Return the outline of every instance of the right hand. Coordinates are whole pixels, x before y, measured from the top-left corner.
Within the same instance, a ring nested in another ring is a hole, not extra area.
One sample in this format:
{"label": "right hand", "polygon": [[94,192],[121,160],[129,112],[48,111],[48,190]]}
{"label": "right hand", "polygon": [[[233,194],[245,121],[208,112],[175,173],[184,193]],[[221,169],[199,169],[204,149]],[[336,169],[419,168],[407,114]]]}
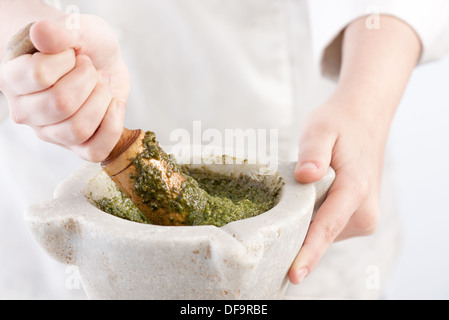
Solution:
{"label": "right hand", "polygon": [[11,119],[18,124],[24,124],[33,128],[40,139],[66,148],[74,152],[83,159],[94,162],[100,162],[106,158],[112,150],[122,134],[125,110],[130,88],[128,70],[122,58],[118,41],[108,24],[96,16],[80,15],[80,30],[69,30],[65,24],[65,18],[54,21],[41,21],[34,24],[30,31],[31,40],[39,52],[32,55],[25,55],[10,61],[4,61],[0,67],[0,89],[7,97]]}

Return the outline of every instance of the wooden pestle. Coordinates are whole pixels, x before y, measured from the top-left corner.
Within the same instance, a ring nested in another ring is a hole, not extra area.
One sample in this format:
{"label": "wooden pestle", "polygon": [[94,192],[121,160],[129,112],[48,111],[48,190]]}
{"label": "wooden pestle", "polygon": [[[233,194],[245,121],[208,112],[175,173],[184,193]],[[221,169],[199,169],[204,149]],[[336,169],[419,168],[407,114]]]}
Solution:
{"label": "wooden pestle", "polygon": [[[120,139],[110,154],[101,164],[104,170],[112,179],[116,184],[131,200],[147,218],[151,223],[161,225],[187,225],[187,212],[174,212],[167,206],[162,206],[155,209],[145,203],[142,197],[136,194],[134,190],[135,181],[130,177],[139,173],[136,168],[134,161],[145,149],[143,142],[145,136],[145,132],[141,130],[131,130],[124,128],[123,132]],[[172,199],[176,199],[181,191],[185,176],[180,172],[172,172],[171,164],[160,158],[158,159],[143,159],[146,165],[150,166],[159,172],[162,178],[160,183],[164,183],[166,188],[170,191],[166,196]],[[33,54],[38,52],[31,41],[29,33],[33,23],[31,23],[21,30],[12,38],[8,44],[6,56],[6,61],[12,60],[26,54]],[[161,148],[159,152],[164,152]],[[170,170],[170,174],[166,173]]]}

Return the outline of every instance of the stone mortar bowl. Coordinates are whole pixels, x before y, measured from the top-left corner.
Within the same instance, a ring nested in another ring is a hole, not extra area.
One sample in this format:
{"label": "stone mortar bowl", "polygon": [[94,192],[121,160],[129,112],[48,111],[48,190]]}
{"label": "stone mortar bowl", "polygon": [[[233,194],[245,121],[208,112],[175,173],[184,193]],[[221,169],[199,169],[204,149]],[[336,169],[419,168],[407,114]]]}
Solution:
{"label": "stone mortar bowl", "polygon": [[[331,168],[325,178],[314,184],[303,185],[295,181],[293,175],[295,164],[279,162],[276,172],[263,175],[265,183],[278,183],[280,176],[284,182],[278,204],[272,209],[258,216],[230,223],[220,228],[213,226],[168,227],[143,224],[122,219],[103,212],[89,202],[83,191],[92,179],[101,169],[98,165],[87,164],[58,186],[52,200],[30,206],[25,215],[27,224],[38,243],[52,257],[63,264],[76,265],[79,269],[82,285],[89,299],[283,299],[288,283],[287,273],[304,240],[313,215],[324,199],[335,177],[335,172]],[[241,173],[252,175],[259,173],[265,166],[250,164],[216,164],[207,165],[209,170],[230,174]]]}

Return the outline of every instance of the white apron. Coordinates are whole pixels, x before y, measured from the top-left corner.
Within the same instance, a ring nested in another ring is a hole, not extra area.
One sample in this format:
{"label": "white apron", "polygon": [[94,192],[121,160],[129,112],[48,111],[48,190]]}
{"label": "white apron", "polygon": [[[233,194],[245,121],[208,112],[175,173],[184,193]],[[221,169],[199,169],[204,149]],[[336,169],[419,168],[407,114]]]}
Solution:
{"label": "white apron", "polygon": [[[319,62],[324,44],[321,39],[337,35],[348,21],[336,21],[334,31],[312,40],[309,17],[313,12],[305,0],[199,0],[179,1],[171,0],[121,1],[117,0],[75,1],[60,1],[61,10],[101,15],[113,26],[119,37],[131,77],[131,94],[129,99],[125,126],[155,131],[162,144],[169,145],[171,132],[181,128],[193,133],[193,121],[201,121],[201,130],[212,128],[222,132],[226,129],[277,129],[279,133],[279,158],[295,162],[297,155],[297,142],[301,120],[310,109],[325,101],[332,91],[334,83],[320,76]],[[76,282],[74,270],[56,263],[43,253],[33,241],[23,222],[23,211],[30,203],[50,199],[55,186],[82,163],[73,153],[37,140],[31,129],[13,124],[7,119],[0,127],[0,166],[5,169],[0,184],[2,197],[0,213],[0,298],[84,298],[82,290]],[[390,198],[382,198],[384,211],[379,231],[373,236],[347,240],[332,246],[314,272],[300,286],[290,286],[287,298],[379,298],[396,250],[397,234],[390,189],[383,189]],[[348,14],[348,19],[366,12]]]}

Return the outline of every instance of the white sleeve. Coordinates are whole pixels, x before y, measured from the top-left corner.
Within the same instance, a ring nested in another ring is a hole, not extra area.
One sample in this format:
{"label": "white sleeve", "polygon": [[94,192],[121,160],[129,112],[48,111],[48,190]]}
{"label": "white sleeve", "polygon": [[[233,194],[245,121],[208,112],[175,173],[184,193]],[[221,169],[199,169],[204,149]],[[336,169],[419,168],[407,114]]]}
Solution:
{"label": "white sleeve", "polygon": [[423,49],[419,63],[423,63],[439,59],[449,52],[449,1],[444,0],[339,0],[308,0],[312,44],[315,62],[319,63],[323,75],[332,78],[338,77],[340,69],[342,32],[348,24],[358,18],[366,16],[367,29],[381,28],[377,17],[382,14],[396,17],[404,21],[414,29],[421,41]]}

